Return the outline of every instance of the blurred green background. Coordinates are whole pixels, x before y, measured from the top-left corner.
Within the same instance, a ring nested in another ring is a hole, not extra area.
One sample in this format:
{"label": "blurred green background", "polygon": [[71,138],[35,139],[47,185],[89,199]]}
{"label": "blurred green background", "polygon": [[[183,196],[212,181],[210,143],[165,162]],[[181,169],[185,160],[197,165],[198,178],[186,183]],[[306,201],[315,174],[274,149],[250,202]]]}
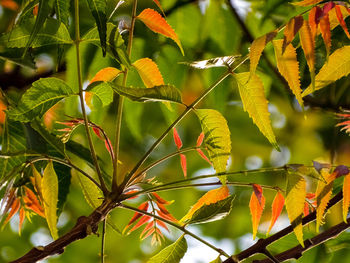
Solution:
{"label": "blurred green background", "polygon": [[[230,171],[282,166],[287,163],[299,163],[309,165],[314,160],[336,164],[348,164],[350,157],[350,138],[336,127],[335,111],[350,104],[349,78],[344,78],[307,99],[305,114],[274,71],[274,53],[270,43],[265,50],[265,57],[259,63],[258,74],[263,80],[271,114],[273,128],[282,151],[277,153],[243,110],[236,85],[230,77],[217,87],[201,104],[200,108],[212,108],[221,112],[227,120],[231,131],[232,153],[229,163]],[[131,61],[144,57],[150,57],[157,63],[166,83],[173,84],[182,91],[184,103],[190,103],[223,73],[225,69],[196,70],[179,63],[230,55],[247,54],[252,39],[260,36],[286,23],[288,19],[307,9],[297,8],[286,1],[276,0],[234,0],[230,3],[223,0],[207,0],[191,1],[161,0],[168,23],[174,28],[180,39],[185,51],[184,57],[174,42],[150,31],[141,22],[137,20]],[[174,106],[171,112],[161,103],[137,104],[126,99],[121,137],[121,159],[123,172],[131,169],[141,156],[182,110],[183,106]],[[236,196],[231,214],[223,220],[191,227],[191,230],[231,254],[239,252],[253,244],[248,204],[252,190],[247,188],[230,187],[231,192]],[[21,94],[32,80],[40,76],[52,75],[64,79],[73,86],[77,86],[74,49],[67,48],[56,72],[57,58],[57,46],[33,50],[38,69],[34,71],[0,60],[0,87],[8,93]],[[0,262],[7,262],[20,256],[32,247],[47,244],[51,239],[44,219],[34,216],[31,223],[26,220],[21,235],[18,235],[18,217],[14,218],[0,234]],[[122,236],[107,226],[106,247],[106,262],[134,263],[144,262],[162,248],[152,246],[149,239],[139,241],[140,229],[128,236]],[[345,232],[338,238],[307,252],[299,262],[347,262],[350,257],[349,243],[350,233]],[[92,235],[67,247],[62,255],[45,260],[45,262],[99,262],[100,237]],[[73,177],[68,199],[59,220],[59,231],[61,235],[72,227],[79,216],[89,214],[92,210],[87,204],[77,181]],[[196,201],[202,195],[211,188],[206,187],[165,192],[161,193],[162,198],[175,201],[168,209],[179,220]],[[82,55],[84,80],[88,81],[101,69],[107,66],[119,66],[110,57],[102,58],[100,50],[93,46],[82,45]],[[183,178],[178,156],[151,170],[148,174],[162,183]],[[241,174],[228,178],[234,181],[250,182],[285,187],[285,174],[276,172],[268,173]],[[183,120],[177,128],[185,146],[194,146],[201,129],[197,117],[193,113]],[[65,115],[80,116],[77,97],[60,103],[47,121],[53,132],[60,126],[54,121],[68,119]],[[90,119],[104,128],[112,139],[116,110],[112,107],[102,108],[98,105],[89,112]],[[190,247],[182,262],[208,262],[217,258],[215,252],[187,236]],[[193,152],[187,154],[188,176],[213,173],[209,165]],[[269,222],[274,192],[265,190],[266,206],[261,222],[259,237],[264,237]],[[0,32],[9,31],[18,12],[0,6]],[[172,136],[168,136],[152,155],[149,162],[156,160],[176,150]],[[131,1],[125,1],[111,18],[112,23],[130,22]],[[112,220],[119,229],[123,229],[132,216],[131,212],[117,208],[111,213]],[[86,1],[81,1],[81,30],[83,34],[95,24],[87,8]],[[332,31],[332,50],[349,44],[349,40],[339,26]],[[271,253],[280,252],[298,244],[293,234],[271,246]],[[303,53],[298,48],[298,58],[300,62],[302,87],[307,87],[311,81]],[[96,139],[95,144],[105,170],[110,172],[112,168],[103,142]],[[341,221],[340,206],[336,205],[327,217],[325,228]],[[317,70],[322,66],[326,58],[322,39],[317,39]],[[157,9],[152,0],[141,0],[138,7],[138,13],[147,8]],[[87,145],[82,128],[78,128],[71,139]],[[143,86],[136,72],[130,72],[128,85]],[[290,224],[284,213],[272,231],[276,231]],[[171,227],[171,233],[167,235],[166,245],[172,243],[181,233]],[[110,14],[119,0],[107,0]],[[314,235],[314,225],[305,228],[306,236]],[[24,81],[8,80],[5,76],[17,76]],[[310,180],[308,191],[315,191],[315,184]],[[248,71],[249,64],[244,64],[238,71]],[[142,199],[136,199],[129,203],[137,206]],[[82,161],[76,160],[77,164],[84,168]],[[24,3],[17,0],[19,6]]]}

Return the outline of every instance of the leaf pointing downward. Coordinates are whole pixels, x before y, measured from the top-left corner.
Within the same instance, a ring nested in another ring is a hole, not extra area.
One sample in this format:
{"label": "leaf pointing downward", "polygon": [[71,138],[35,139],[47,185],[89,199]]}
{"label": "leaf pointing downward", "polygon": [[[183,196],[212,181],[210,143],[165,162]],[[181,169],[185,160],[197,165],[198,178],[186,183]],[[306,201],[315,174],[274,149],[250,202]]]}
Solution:
{"label": "leaf pointing downward", "polygon": [[177,35],[170,25],[167,22],[159,13],[152,9],[147,9],[143,10],[137,17],[139,19],[150,29],[155,32],[163,35],[174,40],[180,49],[183,55],[185,53],[184,52],[179,39]]}
{"label": "leaf pointing downward", "polygon": [[276,149],[279,149],[271,126],[271,122],[269,117],[270,113],[268,111],[268,102],[265,97],[264,91],[263,84],[259,77],[256,74],[251,76],[251,78],[249,78],[250,73],[248,72],[236,74],[234,76],[238,84],[240,94],[244,109],[244,111],[247,111],[249,115],[262,133]]}
{"label": "leaf pointing downward", "polygon": [[259,224],[265,204],[265,198],[263,195],[262,189],[260,185],[253,184],[253,188],[254,190],[251,196],[249,206],[252,218],[253,234],[253,239],[255,239],[257,232]]}
{"label": "leaf pointing downward", "polygon": [[133,65],[137,70],[143,82],[147,88],[151,88],[155,86],[157,86],[164,85],[164,81],[156,63],[150,59],[148,58],[142,58],[133,63]]}
{"label": "leaf pointing downward", "polygon": [[177,241],[163,249],[156,255],[151,258],[147,263],[179,263],[182,258],[185,254],[187,250],[187,244],[186,240],[183,234]]}
{"label": "leaf pointing downward", "polygon": [[292,18],[287,24],[284,31],[284,36],[282,48],[282,53],[284,53],[286,49],[286,48],[293,40],[295,36],[298,32],[301,27],[302,27],[303,23],[303,17],[301,16],[297,16],[293,18]]}
{"label": "leaf pointing downward", "polygon": [[283,209],[284,203],[285,205],[285,201],[284,197],[281,192],[278,191],[273,201],[272,206],[272,213],[270,225],[268,229],[267,234],[267,236],[274,225],[277,219],[280,215]]}
{"label": "leaf pointing downward", "polygon": [[58,192],[58,181],[57,176],[54,170],[52,162],[49,162],[44,171],[42,182],[42,192],[44,205],[45,215],[50,231],[51,235],[54,239],[58,239],[57,226],[56,228],[57,220],[57,214]]}
{"label": "leaf pointing downward", "polygon": [[343,218],[344,222],[347,222],[347,216],[350,203],[350,174],[348,174],[344,177],[343,188]]}

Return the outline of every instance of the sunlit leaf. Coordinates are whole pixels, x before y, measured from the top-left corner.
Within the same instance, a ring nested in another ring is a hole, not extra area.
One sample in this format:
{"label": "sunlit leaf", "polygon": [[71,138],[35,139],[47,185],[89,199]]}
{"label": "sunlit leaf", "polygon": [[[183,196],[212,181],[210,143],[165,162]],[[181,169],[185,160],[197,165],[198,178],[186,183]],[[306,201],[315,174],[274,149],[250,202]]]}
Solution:
{"label": "sunlit leaf", "polygon": [[[222,173],[226,172],[227,162],[231,152],[231,144],[230,131],[228,127],[227,123],[224,117],[218,111],[209,109],[200,109],[195,111],[200,121],[202,129],[205,135],[204,144],[206,148],[209,155],[209,158],[214,167],[217,173]],[[223,184],[225,184],[226,179],[224,176],[223,178],[219,177]]]}
{"label": "sunlit leaf", "polygon": [[223,57],[219,57],[213,58],[206,60],[197,61],[189,62],[183,62],[182,64],[188,65],[188,66],[200,69],[204,69],[216,67],[225,67],[230,68],[232,64],[236,61],[236,59],[240,57],[241,56],[225,56]]}
{"label": "sunlit leaf", "polygon": [[350,174],[349,174],[344,177],[343,188],[343,205],[342,203],[343,218],[344,222],[347,222],[348,208],[349,210],[350,202]]}
{"label": "sunlit leaf", "polygon": [[276,31],[272,31],[254,40],[250,48],[249,56],[250,60],[250,74],[251,76],[255,75],[255,72],[262,53],[264,49],[268,42],[270,42],[277,34],[277,32]]}
{"label": "sunlit leaf", "polygon": [[34,177],[34,182],[35,182],[34,186],[37,193],[41,199],[42,200],[43,200],[42,189],[42,177],[41,175],[37,170],[33,164],[31,166],[33,175]]}
{"label": "sunlit leaf", "polygon": [[204,138],[204,132],[201,132],[197,139],[196,146],[196,147],[200,147],[202,145]]}
{"label": "sunlit leaf", "polygon": [[180,162],[183,173],[185,178],[187,177],[187,165],[186,156],[184,154],[180,154]]}
{"label": "sunlit leaf", "polygon": [[93,109],[94,107],[92,104],[92,95],[96,96],[93,98],[97,98],[102,105],[102,107],[104,107],[110,104],[113,100],[113,90],[109,84],[107,83],[102,82],[104,83],[93,82],[95,83],[89,85],[86,90],[85,96],[85,100],[90,108]]}
{"label": "sunlit leaf", "polygon": [[327,14],[321,18],[319,25],[320,23],[320,30],[326,47],[327,55],[327,59],[330,53],[331,45],[331,30],[330,26],[329,15]]}
{"label": "sunlit leaf", "polygon": [[335,8],[337,18],[339,22],[339,23],[343,29],[349,39],[350,39],[350,35],[346,24],[343,17],[342,13],[341,6],[336,5]]}
{"label": "sunlit leaf", "polygon": [[183,145],[180,137],[176,129],[177,128],[173,128],[173,136],[175,144],[178,150],[182,148],[182,144]]}
{"label": "sunlit leaf", "polygon": [[[138,212],[135,212],[133,216],[126,227],[124,228],[123,233],[128,229],[128,227],[138,220],[140,218],[144,215]],[[146,202],[144,202],[140,205],[139,205],[138,209],[140,210],[147,211],[149,206],[149,204],[147,200]]]}
{"label": "sunlit leaf", "polygon": [[300,6],[308,6],[316,4],[321,2],[324,0],[302,0],[304,1],[297,2],[293,2],[292,4]]}
{"label": "sunlit leaf", "polygon": [[55,0],[55,4],[54,2],[57,19],[59,21],[66,25],[67,28],[69,25],[69,17],[70,1],[62,0]]}
{"label": "sunlit leaf", "polygon": [[160,0],[153,0],[153,1],[158,7],[162,12],[164,15],[164,11],[159,1]]}
{"label": "sunlit leaf", "polygon": [[53,166],[52,162],[49,162],[45,168],[42,180],[42,192],[44,205],[45,215],[50,231],[51,235],[53,239],[58,239],[58,233],[56,223],[57,225],[57,214],[58,192],[58,179]]}
{"label": "sunlit leaf", "polygon": [[[348,75],[350,72],[350,46],[345,46],[338,49],[333,52],[329,57],[327,62],[323,66],[318,73],[315,78],[315,90],[321,89],[341,78]],[[303,97],[311,93],[312,93],[312,88],[310,85],[302,94]]]}
{"label": "sunlit leaf", "polygon": [[243,72],[245,73],[233,74],[238,84],[240,94],[244,109],[244,111],[247,111],[249,115],[262,133],[276,149],[279,149],[271,126],[270,115],[268,111],[268,102],[265,96],[263,84],[259,77],[255,74],[250,77],[250,72]]}
{"label": "sunlit leaf", "polygon": [[278,191],[273,201],[272,206],[272,212],[270,224],[268,229],[267,234],[267,236],[274,225],[276,221],[280,215],[283,209],[285,202],[285,200],[283,194],[279,191]]}
{"label": "sunlit leaf", "polygon": [[148,58],[143,58],[134,62],[133,65],[137,70],[143,82],[147,88],[151,88],[155,86],[157,86],[164,85],[164,81],[156,63],[150,59]]}
{"label": "sunlit leaf", "polygon": [[300,38],[300,42],[303,49],[306,60],[309,68],[311,79],[311,81],[313,89],[315,88],[315,40],[312,33],[308,20],[304,20],[303,26],[301,28],[299,32]]}
{"label": "sunlit leaf", "polygon": [[146,9],[144,10],[136,17],[140,20],[150,29],[155,32],[163,35],[174,40],[179,47],[183,55],[185,53],[184,52],[179,39],[177,35],[170,25],[167,22],[159,13],[152,9]]}
{"label": "sunlit leaf", "polygon": [[300,244],[304,247],[303,233],[302,220],[304,209],[304,203],[306,196],[306,181],[302,176],[297,173],[293,172],[289,172],[288,175],[287,185],[286,192],[286,208],[288,216],[292,226],[293,226],[294,232]]}
{"label": "sunlit leaf", "polygon": [[10,220],[18,211],[20,207],[20,199],[18,198],[14,200],[12,204],[11,203],[10,211],[3,224],[3,228]]}
{"label": "sunlit leaf", "polygon": [[215,260],[214,260],[209,263],[222,263],[222,261],[219,255]]}
{"label": "sunlit leaf", "polygon": [[287,24],[284,31],[284,37],[282,47],[282,54],[285,52],[286,48],[293,40],[295,36],[303,25],[303,17],[301,16],[296,16],[292,18]]}
{"label": "sunlit leaf", "polygon": [[187,244],[186,240],[183,234],[177,241],[163,249],[156,255],[151,258],[147,263],[179,263],[185,254],[187,250]]}
{"label": "sunlit leaf", "polygon": [[313,37],[314,40],[317,34],[317,28],[321,18],[323,15],[322,9],[320,7],[316,6],[312,8],[309,13],[309,23],[310,27]]}
{"label": "sunlit leaf", "polygon": [[265,198],[263,194],[261,186],[253,184],[254,189],[249,204],[250,212],[252,217],[253,235],[253,239],[255,239],[257,232],[260,220],[263,210],[265,206]]}
{"label": "sunlit leaf", "polygon": [[193,216],[195,212],[205,205],[215,204],[216,203],[220,201],[224,200],[229,197],[229,190],[227,186],[223,186],[219,188],[211,190],[205,194],[193,205],[189,211],[180,221],[185,223],[189,221]]}
{"label": "sunlit leaf", "polygon": [[107,67],[103,69],[102,69],[98,72],[97,72],[95,76],[91,79],[90,84],[94,82],[100,81],[104,81],[106,82],[114,80],[117,77],[122,73],[122,71],[116,68],[112,67]]}

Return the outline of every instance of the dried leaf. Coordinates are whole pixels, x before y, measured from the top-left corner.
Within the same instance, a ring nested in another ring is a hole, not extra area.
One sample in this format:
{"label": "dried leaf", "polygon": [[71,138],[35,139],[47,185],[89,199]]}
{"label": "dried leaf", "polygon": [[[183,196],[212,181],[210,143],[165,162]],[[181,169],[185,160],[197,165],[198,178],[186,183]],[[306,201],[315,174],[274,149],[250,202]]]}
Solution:
{"label": "dried leaf", "polygon": [[323,16],[320,21],[320,28],[323,39],[326,47],[327,53],[327,58],[329,57],[331,46],[331,31],[330,26],[329,15],[327,14]]}
{"label": "dried leaf", "polygon": [[250,62],[250,76],[254,75],[259,61],[262,53],[264,49],[268,42],[269,42],[277,35],[277,31],[272,31],[254,40],[252,44],[251,45],[249,54]]}
{"label": "dried leaf", "polygon": [[289,86],[296,98],[301,107],[303,108],[303,102],[301,94],[302,91],[300,87],[299,64],[297,58],[296,49],[292,45],[288,45],[284,53],[283,54],[282,48],[282,44],[283,46],[282,40],[274,40],[273,42],[277,64],[278,69],[281,74],[286,80]]}
{"label": "dried leaf", "polygon": [[286,194],[286,208],[288,216],[292,226],[293,226],[294,232],[300,244],[304,247],[303,234],[302,220],[304,209],[304,205],[306,194],[306,183],[305,179],[296,172],[290,171],[288,175],[287,187]]}
{"label": "dried leaf", "polygon": [[180,154],[180,161],[182,170],[185,178],[187,177],[187,165],[186,156],[184,154]]}
{"label": "dried leaf", "polygon": [[348,211],[350,204],[350,174],[349,174],[344,177],[343,188],[343,202],[342,206],[343,214],[343,218],[344,222],[347,222],[347,217]]}
{"label": "dried leaf", "polygon": [[253,235],[253,239],[255,239],[257,232],[259,224],[265,204],[265,197],[263,196],[263,192],[261,186],[254,184],[253,187],[254,190],[251,196],[251,198],[249,204],[250,211],[252,218]]}
{"label": "dried leaf", "polygon": [[295,16],[297,17],[293,17],[287,24],[284,31],[284,36],[282,48],[282,54],[285,52],[286,48],[293,40],[295,36],[303,25],[303,17],[301,16]]}
{"label": "dried leaf", "polygon": [[147,9],[143,10],[137,17],[139,19],[150,29],[155,32],[163,35],[174,40],[180,49],[182,53],[183,54],[184,54],[183,47],[182,49],[181,43],[177,35],[170,25],[167,22],[159,13],[152,9]]}
{"label": "dried leaf", "polygon": [[106,82],[114,80],[117,77],[123,72],[118,69],[113,67],[107,67],[103,69],[102,69],[98,72],[97,72],[95,76],[91,79],[90,84],[94,82],[100,81],[104,81]]}
{"label": "dried leaf", "polygon": [[142,58],[133,63],[133,65],[137,70],[144,84],[147,88],[153,88],[151,87],[157,86],[164,85],[164,81],[162,76],[156,63],[150,59],[148,58]]}
{"label": "dried leaf", "polygon": [[343,29],[349,39],[350,39],[350,35],[346,24],[343,17],[341,9],[342,8],[338,5],[336,5],[335,8],[337,18],[339,22],[339,23]]}
{"label": "dried leaf", "polygon": [[280,215],[283,209],[285,202],[285,201],[284,197],[282,193],[278,191],[273,201],[272,206],[272,214],[269,229],[268,227],[267,236],[274,225],[276,221]]}
{"label": "dried leaf", "polygon": [[292,3],[293,5],[304,6],[308,6],[316,4],[321,2],[324,0],[303,0],[303,1]]}
{"label": "dried leaf", "polygon": [[183,145],[180,137],[176,129],[177,128],[173,128],[173,135],[174,141],[176,145],[178,150],[182,148],[182,144]]}

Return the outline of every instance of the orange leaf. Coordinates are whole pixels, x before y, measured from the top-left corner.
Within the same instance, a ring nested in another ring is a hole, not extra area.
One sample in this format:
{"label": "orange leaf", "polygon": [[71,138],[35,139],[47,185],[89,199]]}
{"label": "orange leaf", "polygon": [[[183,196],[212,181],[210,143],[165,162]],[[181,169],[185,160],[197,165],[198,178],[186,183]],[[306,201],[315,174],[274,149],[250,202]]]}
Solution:
{"label": "orange leaf", "polygon": [[[137,220],[142,216],[144,215],[138,212],[135,212],[133,217],[131,219],[128,224],[125,228],[123,232],[133,223]],[[147,201],[143,203],[137,208],[140,210],[147,211],[149,205]]]}
{"label": "orange leaf", "polygon": [[315,89],[315,40],[312,33],[311,28],[308,21],[306,20],[305,19],[302,27],[299,32],[301,45],[304,52],[307,63],[309,68],[311,79],[313,89]]}
{"label": "orange leaf", "polygon": [[185,178],[187,177],[187,167],[186,156],[184,154],[180,154],[180,161],[183,173]]}
{"label": "orange leaf", "polygon": [[[154,225],[153,221],[151,222],[149,222],[144,229],[140,235],[140,237],[142,240],[146,238],[154,232],[154,228],[153,225]],[[149,231],[148,233],[146,232]]]}
{"label": "orange leaf", "polygon": [[175,218],[167,211],[167,213],[163,213],[161,210],[157,210],[158,215],[163,218],[173,222],[177,222],[179,221]]}
{"label": "orange leaf", "polygon": [[25,211],[23,207],[20,209],[19,216],[19,232],[20,234],[21,230],[25,217]]}
{"label": "orange leaf", "polygon": [[182,142],[180,137],[176,129],[177,128],[173,128],[173,135],[174,141],[179,151],[179,148],[180,150],[182,146]]}
{"label": "orange leaf", "polygon": [[254,75],[255,72],[262,53],[264,49],[268,42],[269,42],[277,35],[277,31],[272,31],[274,32],[270,32],[254,40],[252,44],[251,45],[249,54],[250,64],[250,76]]}
{"label": "orange leaf", "polygon": [[157,204],[159,203],[165,205],[169,205],[173,203],[175,201],[168,201],[160,197],[157,193],[153,192],[151,194],[156,200]]}
{"label": "orange leaf", "polygon": [[201,157],[211,165],[212,165],[212,164],[208,158],[203,152],[201,149],[196,149],[196,150]]}
{"label": "orange leaf", "polygon": [[339,23],[343,29],[349,39],[350,39],[350,35],[343,17],[342,12],[339,5],[336,5],[335,8],[337,18],[339,22]]}
{"label": "orange leaf", "polygon": [[316,192],[316,200],[317,204],[316,213],[316,231],[319,232],[319,228],[320,226],[323,222],[324,213],[332,194],[333,182],[335,178],[337,173],[335,173],[329,174],[325,169],[321,169],[321,174],[326,181],[326,183],[321,180],[318,181]]}
{"label": "orange leaf", "polygon": [[177,35],[170,25],[167,22],[159,13],[152,9],[147,9],[143,10],[137,17],[139,19],[150,29],[155,32],[163,35],[174,40],[179,47],[183,55],[185,53],[184,52],[179,39]]}
{"label": "orange leaf", "polygon": [[321,2],[324,0],[304,0],[299,2],[293,3],[292,3],[293,5],[304,6],[308,6],[316,4]]}
{"label": "orange leaf", "polygon": [[12,217],[16,214],[20,207],[20,201],[18,197],[17,199],[15,199],[11,206],[11,209],[7,217],[4,222],[3,226],[5,226]]}
{"label": "orange leaf", "polygon": [[162,12],[165,17],[164,11],[159,1],[160,0],[153,0],[153,1],[158,7]]}
{"label": "orange leaf", "polygon": [[211,190],[202,196],[183,218],[180,220],[183,222],[187,220],[192,218],[193,214],[203,206],[205,205],[209,205],[220,201],[226,199],[229,195],[229,190],[227,186],[223,186],[219,188]]}
{"label": "orange leaf", "polygon": [[159,226],[162,227],[169,232],[170,232],[168,228],[164,222],[159,220],[156,221]]}
{"label": "orange leaf", "polygon": [[164,81],[162,76],[156,63],[150,59],[148,58],[142,58],[133,63],[133,65],[137,70],[144,84],[147,88],[153,88],[151,87],[157,86],[164,85]]}
{"label": "orange leaf", "polygon": [[293,18],[292,18],[287,24],[284,31],[284,36],[282,48],[282,53],[284,53],[286,48],[293,40],[295,36],[303,25],[303,17],[301,16],[297,16]]}
{"label": "orange leaf", "polygon": [[196,146],[196,147],[200,147],[201,146],[204,139],[204,132],[201,132],[197,139]]}
{"label": "orange leaf", "polygon": [[15,1],[11,0],[1,0],[0,3],[1,6],[5,8],[9,9],[13,11],[17,11],[19,8],[18,4]]}
{"label": "orange leaf", "polygon": [[90,84],[94,82],[100,81],[104,81],[106,82],[111,81],[117,77],[117,76],[123,72],[118,69],[113,67],[107,67],[103,69],[102,69],[96,73],[96,75],[91,79]]}
{"label": "orange leaf", "polygon": [[322,10],[320,7],[316,6],[312,8],[309,13],[309,23],[313,37],[314,40],[317,34],[317,28],[320,20],[323,14]]}
{"label": "orange leaf", "polygon": [[329,15],[327,14],[323,16],[320,21],[320,28],[323,39],[326,47],[327,53],[327,59],[330,53],[331,45],[331,33],[330,26]]}
{"label": "orange leaf", "polygon": [[131,233],[140,227],[144,224],[148,222],[151,218],[150,216],[144,215],[142,217],[133,228],[129,230],[127,234],[129,235]]}
{"label": "orange leaf", "polygon": [[267,232],[267,236],[274,225],[277,219],[280,215],[283,209],[284,203],[285,205],[285,201],[284,197],[281,192],[278,191],[273,201],[272,206],[272,211],[271,222]]}
{"label": "orange leaf", "polygon": [[350,174],[349,174],[345,176],[343,184],[343,218],[344,222],[347,222],[347,216],[350,203]]}
{"label": "orange leaf", "polygon": [[287,46],[285,52],[282,51],[283,40],[274,40],[273,42],[277,64],[278,69],[281,74],[286,80],[289,86],[296,98],[301,107],[303,108],[303,102],[301,94],[302,91],[300,87],[299,64],[297,58],[296,49],[291,44]]}
{"label": "orange leaf", "polygon": [[251,196],[250,203],[249,201],[249,206],[252,218],[253,234],[253,239],[255,239],[257,232],[258,227],[262,214],[265,204],[265,198],[263,195],[261,186],[254,184],[253,187],[254,190]]}
{"label": "orange leaf", "polygon": [[304,213],[303,211],[304,217],[308,215],[309,213],[309,204],[310,203],[306,202],[304,204]]}
{"label": "orange leaf", "polygon": [[29,188],[25,187],[25,190],[26,196],[23,196],[23,199],[27,208],[33,211],[44,218],[45,218],[44,209],[40,204],[36,196]]}

